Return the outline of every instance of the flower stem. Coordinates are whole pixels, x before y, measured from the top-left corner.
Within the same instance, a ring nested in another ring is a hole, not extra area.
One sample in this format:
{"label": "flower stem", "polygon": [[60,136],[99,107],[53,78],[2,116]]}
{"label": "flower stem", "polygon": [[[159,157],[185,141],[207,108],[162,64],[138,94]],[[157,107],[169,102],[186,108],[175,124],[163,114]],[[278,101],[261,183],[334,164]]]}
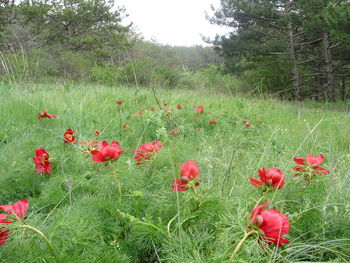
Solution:
{"label": "flower stem", "polygon": [[54,248],[52,244],[43,232],[42,232],[38,229],[28,225],[24,224],[22,224],[21,227],[22,228],[30,230],[34,232],[38,235],[44,239],[49,248],[51,252],[51,253],[57,262],[61,262],[60,261],[56,253],[55,252]]}
{"label": "flower stem", "polygon": [[235,248],[232,254],[231,255],[229,260],[232,261],[239,250],[243,244],[246,239],[250,236],[254,234],[258,234],[259,233],[255,230],[251,230],[251,231],[245,233],[245,235],[243,237],[239,242]]}
{"label": "flower stem", "polygon": [[114,176],[116,186],[117,188],[117,190],[119,194],[119,199],[123,198],[122,197],[122,193],[121,184],[116,174],[116,170],[115,169],[111,163],[109,163],[109,168],[110,166],[112,173],[113,178]]}
{"label": "flower stem", "polygon": [[118,106],[119,120],[119,127],[120,137],[122,134],[122,127],[121,114],[121,110],[119,104]]}
{"label": "flower stem", "polygon": [[195,195],[196,205],[196,206],[195,210],[199,209],[201,205],[201,200],[200,202],[199,194],[197,190],[195,185],[192,185],[192,188]]}
{"label": "flower stem", "polygon": [[266,193],[264,193],[262,197],[260,197],[259,201],[258,199],[254,207],[255,209],[257,207],[262,200],[266,197]]}

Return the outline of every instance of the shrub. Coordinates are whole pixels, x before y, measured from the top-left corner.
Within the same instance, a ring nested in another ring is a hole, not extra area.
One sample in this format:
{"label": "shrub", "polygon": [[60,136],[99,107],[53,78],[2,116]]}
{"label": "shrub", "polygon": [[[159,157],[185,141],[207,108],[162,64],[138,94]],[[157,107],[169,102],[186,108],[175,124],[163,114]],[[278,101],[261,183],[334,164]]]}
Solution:
{"label": "shrub", "polygon": [[107,85],[116,85],[119,80],[121,75],[119,70],[116,66],[112,65],[103,66],[99,65],[95,65],[91,70],[91,80],[100,84]]}

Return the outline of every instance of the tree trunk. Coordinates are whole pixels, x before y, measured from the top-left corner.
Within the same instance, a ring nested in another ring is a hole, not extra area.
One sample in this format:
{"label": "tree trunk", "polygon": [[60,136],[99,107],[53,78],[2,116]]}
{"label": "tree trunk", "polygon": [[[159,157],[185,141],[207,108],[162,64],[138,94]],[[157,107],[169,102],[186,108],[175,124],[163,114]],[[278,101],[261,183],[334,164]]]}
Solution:
{"label": "tree trunk", "polygon": [[342,76],[341,82],[342,92],[342,100],[345,101],[346,101],[347,97],[347,93],[346,80],[346,76]]}
{"label": "tree trunk", "polygon": [[295,48],[293,31],[293,27],[290,14],[291,14],[291,1],[287,1],[285,8],[286,16],[287,16],[289,21],[287,26],[288,38],[288,51],[290,59],[291,65],[292,80],[293,86],[293,91],[295,99],[300,99],[300,78],[297,66],[297,63],[295,53]]}
{"label": "tree trunk", "polygon": [[330,44],[328,34],[327,32],[323,32],[323,42],[324,56],[326,68],[327,76],[327,93],[331,101],[335,101],[336,99],[335,86],[335,80],[334,75],[331,55],[330,48]]}

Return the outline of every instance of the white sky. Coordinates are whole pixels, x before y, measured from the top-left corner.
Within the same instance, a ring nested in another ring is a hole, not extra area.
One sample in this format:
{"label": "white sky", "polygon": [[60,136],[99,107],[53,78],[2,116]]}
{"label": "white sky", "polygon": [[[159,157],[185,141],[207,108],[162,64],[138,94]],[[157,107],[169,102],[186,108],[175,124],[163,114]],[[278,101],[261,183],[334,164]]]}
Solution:
{"label": "white sky", "polygon": [[115,0],[115,6],[124,6],[126,9],[126,13],[130,15],[122,21],[124,25],[132,21],[137,32],[142,34],[146,40],[154,40],[162,44],[167,44],[177,46],[207,45],[202,40],[201,35],[208,37],[214,38],[216,34],[221,35],[229,31],[225,28],[210,24],[205,17],[205,11],[210,15],[213,13],[210,6],[218,7],[220,0]]}

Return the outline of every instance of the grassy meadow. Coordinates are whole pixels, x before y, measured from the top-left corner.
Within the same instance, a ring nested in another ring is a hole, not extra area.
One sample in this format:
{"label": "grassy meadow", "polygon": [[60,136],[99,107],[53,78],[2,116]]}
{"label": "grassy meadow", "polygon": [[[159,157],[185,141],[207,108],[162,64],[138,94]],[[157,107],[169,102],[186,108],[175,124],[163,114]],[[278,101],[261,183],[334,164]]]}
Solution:
{"label": "grassy meadow", "polygon": [[[41,232],[45,237],[27,228],[22,228],[19,222],[8,224],[11,232],[6,244],[0,248],[0,263],[77,262],[163,263],[280,262],[350,262],[350,122],[347,105],[305,102],[283,102],[271,99],[247,98],[229,93],[210,90],[132,88],[85,85],[39,85],[1,85],[0,90],[0,155],[0,205],[12,204],[23,198],[29,199],[29,209],[23,221]],[[251,212],[255,206],[270,200],[269,209],[275,207],[287,216],[290,223],[290,231],[285,237],[291,242],[280,247],[268,246],[254,235],[247,238],[233,259],[229,258],[247,230]],[[304,157],[308,154],[322,155],[327,159],[321,166],[331,171],[330,175],[319,176],[310,183],[293,175],[294,157]],[[79,143],[93,140],[109,142],[118,141],[125,151],[118,160],[102,163],[92,162],[90,153]],[[172,179],[180,177],[180,165],[189,160],[196,161],[200,169],[200,182],[195,191],[172,191]],[[285,185],[281,190],[264,191],[251,185],[249,177],[257,178],[257,170],[264,166],[284,171]],[[132,151],[142,144],[160,140],[164,147],[144,165],[136,165]],[[50,155],[51,175],[37,174],[33,160],[35,148],[44,148]],[[64,143],[63,134],[69,128],[76,132],[77,145]],[[56,119],[43,118],[38,120],[38,114],[47,109]],[[202,115],[195,109],[194,105],[205,107]],[[244,120],[249,120],[251,127],[244,126]],[[170,134],[173,129],[179,130],[181,134]],[[100,136],[95,136],[95,129],[102,132]],[[209,123],[214,118],[218,123]],[[119,100],[123,101],[121,105],[115,103]],[[183,109],[176,108],[179,103]]]}

